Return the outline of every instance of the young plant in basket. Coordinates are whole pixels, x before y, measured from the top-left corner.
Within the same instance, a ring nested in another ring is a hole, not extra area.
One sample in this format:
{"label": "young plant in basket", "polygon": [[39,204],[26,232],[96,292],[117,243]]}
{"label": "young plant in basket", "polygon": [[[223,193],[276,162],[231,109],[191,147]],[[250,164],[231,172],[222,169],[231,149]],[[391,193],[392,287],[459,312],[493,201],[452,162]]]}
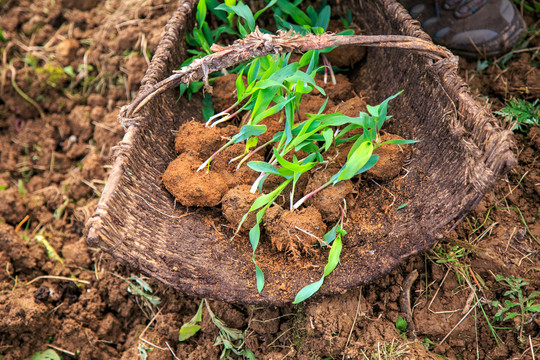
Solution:
{"label": "young plant in basket", "polygon": [[[249,231],[249,238],[252,248],[252,259],[255,265],[257,290],[261,292],[264,287],[264,275],[256,260],[256,251],[261,238],[261,229],[267,210],[275,204],[276,200],[285,190],[290,188],[288,211],[292,214],[303,207],[304,203],[326,188],[351,179],[375,166],[379,157],[372,152],[383,144],[410,144],[416,141],[399,139],[381,142],[379,132],[385,121],[391,117],[387,115],[388,102],[399,94],[390,97],[377,106],[367,106],[368,113],[361,112],[352,117],[339,113],[323,114],[327,102],[314,114],[307,114],[307,119],[300,121],[299,110],[303,95],[310,93],[315,89],[325,97],[325,91],[315,84],[315,76],[319,69],[319,55],[327,49],[307,51],[298,62],[289,63],[290,54],[270,55],[252,60],[249,64],[238,66],[239,75],[236,80],[236,101],[223,111],[208,118],[206,126],[210,128],[234,118],[240,119],[239,131],[229,138],[227,142],[200,164],[196,172],[210,167],[213,159],[233,144],[243,143],[245,147],[244,153],[229,160],[238,162],[237,169],[257,153],[271,147],[271,151],[266,157],[268,161],[250,161],[246,165],[260,174],[251,187],[251,193],[261,193],[253,202],[238,226],[237,233],[250,214],[255,214],[255,223]],[[284,27],[290,25],[284,18],[289,17],[301,24],[306,31],[321,32],[328,23],[330,12],[329,7],[324,7],[317,12],[310,6],[306,14],[287,5],[285,0],[272,0],[264,9],[253,15],[248,7],[241,2],[229,1],[213,8],[220,13],[226,22],[221,32],[237,33],[233,29],[235,24],[241,37],[256,29],[255,20],[264,11],[276,3],[280,4],[282,17],[275,11]],[[308,285],[297,294],[295,303],[303,301],[315,293],[322,285],[324,280],[337,266],[343,244],[345,211],[343,207],[337,224],[326,234],[317,235],[298,229],[317,239],[320,246],[330,248],[327,264],[320,280]],[[333,173],[328,181],[294,201],[299,180],[305,174],[312,174],[317,166],[328,164],[327,154],[329,150],[346,143],[351,146],[343,165]],[[209,31],[205,18],[206,6],[211,0],[199,2],[197,17],[199,31],[192,37],[201,43],[202,51],[210,50],[217,34]],[[263,144],[259,144],[259,139],[268,129],[263,120],[276,115],[283,128]],[[263,190],[263,185],[270,175],[281,179],[274,188]]]}
{"label": "young plant in basket", "polygon": [[[290,131],[285,130],[277,133],[272,140],[276,145],[272,148],[273,154],[268,162],[254,161],[247,163],[249,167],[261,173],[251,190],[262,189],[262,183],[268,175],[275,175],[283,178],[283,182],[271,192],[259,197],[244,216],[239,228],[250,213],[256,211],[256,224],[249,232],[250,241],[253,248],[253,258],[256,268],[257,287],[260,292],[264,285],[264,275],[256,263],[255,252],[260,240],[261,229],[260,225],[267,210],[286,187],[292,182],[293,186],[289,197],[291,202],[290,209],[294,210],[300,208],[304,202],[328,186],[336,184],[341,181],[348,180],[372,168],[378,162],[378,155],[373,154],[373,150],[380,146],[387,144],[410,144],[416,142],[412,140],[392,140],[380,143],[379,130],[387,119],[391,118],[387,114],[388,102],[399,94],[395,94],[376,107],[368,107],[369,115],[361,112],[358,117],[351,117],[337,113],[312,115],[306,120],[290,127]],[[333,174],[330,180],[318,188],[304,196],[293,205],[294,193],[298,179],[304,174],[310,171],[317,164],[325,162],[323,154],[332,147],[349,141],[354,142],[347,156],[347,160],[340,170]],[[341,249],[341,236],[345,234],[342,217],[339,224],[324,236],[339,240],[336,244],[336,250],[331,250],[329,254],[328,263],[325,268],[323,277],[317,282],[309,285],[300,291],[294,303],[303,301],[319,289],[323,282],[324,277],[330,274],[336,266]],[[294,154],[292,162],[285,160],[284,156],[291,152],[300,151],[306,152],[310,155],[300,160]],[[348,132],[357,129],[362,129],[362,133],[347,137]],[[321,244],[329,243],[323,240]]]}

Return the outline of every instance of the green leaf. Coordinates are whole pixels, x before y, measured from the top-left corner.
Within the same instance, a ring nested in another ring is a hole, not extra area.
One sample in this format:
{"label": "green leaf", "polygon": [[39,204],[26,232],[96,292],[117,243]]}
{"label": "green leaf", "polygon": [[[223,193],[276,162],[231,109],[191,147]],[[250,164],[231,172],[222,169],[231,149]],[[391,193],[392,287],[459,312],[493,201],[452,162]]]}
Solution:
{"label": "green leaf", "polygon": [[379,157],[380,156],[376,154],[372,154],[370,158],[366,164],[360,169],[358,171],[356,174],[357,175],[367,171],[373,167],[375,166],[378,161]]}
{"label": "green leaf", "polygon": [[31,360],[61,360],[62,358],[52,349],[48,349],[43,352],[37,352],[32,355]]}
{"label": "green leaf", "polygon": [[254,60],[253,61],[249,67],[247,78],[247,83],[249,84],[253,84],[259,72],[260,68],[260,59],[262,58],[258,58]]}
{"label": "green leaf", "polygon": [[280,82],[270,79],[261,79],[263,80],[258,81],[254,87],[254,90],[261,89],[266,89],[272,87],[280,87],[286,90],[287,90],[287,87]]}
{"label": "green leaf", "polygon": [[405,203],[400,205],[397,207],[397,211],[398,210],[402,209],[408,205],[409,204]]}
{"label": "green leaf", "polygon": [[278,169],[274,166],[266,162],[262,161],[251,161],[246,165],[255,171],[262,173],[268,173],[270,174],[279,175]]}
{"label": "green leaf", "polygon": [[257,147],[258,139],[257,137],[251,137],[253,138],[249,138],[246,142],[245,152],[246,154],[248,153],[250,149],[254,148],[256,145]]}
{"label": "green leaf", "polygon": [[376,148],[381,146],[384,145],[390,144],[397,145],[404,145],[416,143],[420,142],[422,140],[415,140],[397,139],[393,139],[384,142],[377,145]]}
{"label": "green leaf", "polygon": [[310,18],[296,6],[292,3],[287,0],[278,0],[277,3],[279,9],[288,15],[299,25],[307,25],[312,26],[313,24]]}
{"label": "green leaf", "polygon": [[400,332],[402,333],[406,331],[407,327],[407,322],[400,316],[398,316],[398,318],[396,322],[396,329]]}
{"label": "green leaf", "polygon": [[324,150],[326,151],[331,147],[333,140],[333,132],[331,128],[328,128],[324,130],[322,134],[324,138],[325,142],[324,146]]}
{"label": "green leaf", "polygon": [[260,225],[257,223],[254,227],[250,229],[249,234],[250,243],[251,243],[253,250],[254,253],[255,251],[258,246],[258,245],[260,238]]}
{"label": "green leaf", "polygon": [[203,116],[206,121],[208,121],[210,117],[214,115],[215,112],[213,107],[211,94],[207,93],[205,93],[205,94],[202,101],[202,106],[201,108]]}
{"label": "green leaf", "polygon": [[338,225],[335,225],[332,229],[323,236],[323,240],[328,244],[330,244],[335,240],[337,235],[337,231]]}
{"label": "green leaf", "polygon": [[257,290],[259,293],[263,290],[265,281],[264,274],[257,264],[255,264],[256,270],[256,280]]}
{"label": "green leaf", "polygon": [[339,257],[341,253],[342,247],[341,236],[337,236],[337,237],[329,253],[328,262],[325,266],[324,273],[320,280],[306,286],[299,291],[294,299],[293,304],[297,304],[304,301],[310,297],[318,291],[322,285],[325,277],[329,275],[335,268],[339,262]]}
{"label": "green leaf", "polygon": [[75,76],[74,70],[72,66],[70,65],[63,68],[63,69],[66,74],[71,77],[74,78]]}
{"label": "green leaf", "polygon": [[200,28],[202,25],[205,21],[207,11],[206,0],[199,0],[197,7],[196,18],[196,20],[199,25]]}
{"label": "green leaf", "polygon": [[203,300],[200,304],[198,310],[192,319],[187,323],[182,325],[179,332],[179,341],[184,341],[190,338],[196,334],[201,328],[197,323],[201,323],[202,319]]}
{"label": "green leaf", "polygon": [[325,30],[327,29],[330,19],[331,13],[331,9],[329,5],[324,6],[320,12],[319,12],[317,20],[314,23],[314,27],[319,27]]}
{"label": "green leaf", "polygon": [[[223,10],[229,13],[233,13],[244,19],[246,21],[247,29],[244,29],[248,32],[246,34],[255,30],[255,20],[250,8],[246,5],[241,2],[237,3],[239,4],[227,6],[226,4],[222,4],[215,8],[218,10]],[[244,28],[239,22],[238,27]]]}
{"label": "green leaf", "polygon": [[503,321],[509,320],[514,318],[520,315],[519,313],[507,313],[506,316],[505,316]]}
{"label": "green leaf", "polygon": [[53,259],[59,262],[63,265],[64,263],[63,259],[60,257],[54,248],[45,238],[42,234],[37,234],[35,240],[36,238],[37,243],[41,244],[45,247],[46,251],[48,257]]}
{"label": "green leaf", "polygon": [[1,27],[0,28],[0,42],[5,42],[3,43],[7,42],[7,40],[3,34],[3,31]]}
{"label": "green leaf", "polygon": [[263,134],[266,130],[266,126],[264,125],[244,125],[237,134],[232,137],[231,141],[235,143],[241,142],[253,136],[257,136]]}
{"label": "green leaf", "polygon": [[289,170],[293,172],[297,172],[302,173],[306,172],[312,169],[316,164],[316,162],[312,162],[302,165],[298,163],[289,162],[281,156],[275,147],[272,149],[277,160],[280,165]]}
{"label": "green leaf", "polygon": [[403,90],[391,96],[386,99],[378,106],[377,105],[378,113],[378,118],[377,129],[381,129],[384,123],[387,119],[386,113],[387,114],[388,105],[389,101],[395,98],[400,95],[403,91]]}
{"label": "green leaf", "polygon": [[272,101],[274,97],[278,90],[277,88],[267,88],[259,91],[253,108],[253,117],[255,117],[266,110]]}
{"label": "green leaf", "polygon": [[236,78],[237,97],[237,99],[242,99],[246,88],[245,87],[245,86],[242,75],[243,75],[243,71],[245,69],[242,69],[242,70],[238,75],[237,80]]}
{"label": "green leaf", "polygon": [[332,181],[334,184],[340,181],[350,179],[359,173],[366,164],[371,158],[372,153],[373,149],[373,143],[370,141],[363,141],[356,149],[352,148],[347,161],[340,171],[332,177]]}
{"label": "green leaf", "polygon": [[290,102],[295,98],[293,97],[292,97],[288,99],[279,100],[276,98],[272,99],[277,102],[277,104],[256,115],[253,119],[252,122],[253,124],[257,124],[264,119],[281,111],[286,104]]}
{"label": "green leaf", "polygon": [[331,249],[329,253],[328,262],[325,266],[324,271],[324,275],[325,277],[329,275],[337,266],[339,262],[340,255],[342,250],[342,243],[341,236],[337,236]]}
{"label": "green leaf", "polygon": [[309,298],[310,297],[318,291],[322,285],[324,280],[324,275],[321,279],[316,282],[310,284],[301,289],[297,294],[293,302],[293,304],[297,304],[302,302]]}
{"label": "green leaf", "polygon": [[276,4],[277,0],[272,0],[262,9],[256,12],[254,16],[254,19],[257,20],[259,16],[263,13],[269,8]]}

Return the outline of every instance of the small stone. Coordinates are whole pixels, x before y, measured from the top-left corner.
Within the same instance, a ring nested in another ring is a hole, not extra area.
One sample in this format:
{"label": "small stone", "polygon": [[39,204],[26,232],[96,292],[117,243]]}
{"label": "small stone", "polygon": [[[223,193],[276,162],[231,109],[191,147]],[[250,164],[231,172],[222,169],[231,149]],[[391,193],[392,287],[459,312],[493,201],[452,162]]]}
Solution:
{"label": "small stone", "polygon": [[79,42],[75,39],[66,39],[58,44],[56,48],[56,58],[64,65],[69,65],[74,59],[78,49],[79,49]]}

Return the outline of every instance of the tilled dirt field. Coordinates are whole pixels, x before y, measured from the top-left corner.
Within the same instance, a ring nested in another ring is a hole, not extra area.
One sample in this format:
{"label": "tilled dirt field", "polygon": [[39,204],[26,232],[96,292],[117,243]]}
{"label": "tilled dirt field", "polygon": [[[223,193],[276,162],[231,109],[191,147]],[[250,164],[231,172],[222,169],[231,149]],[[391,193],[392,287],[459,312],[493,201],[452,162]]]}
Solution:
{"label": "tilled dirt field", "polygon": [[[95,208],[112,163],[112,147],[122,138],[123,130],[117,119],[118,108],[132,100],[165,25],[178,3],[166,0],[146,1],[18,1],[6,0],[0,10],[0,25],[5,41],[0,39],[1,66],[0,79],[0,359],[26,359],[49,348],[64,359],[213,359],[221,356],[224,345],[213,345],[220,332],[204,309],[200,332],[185,342],[178,342],[179,328],[194,316],[202,300],[173,290],[131,271],[97,249],[87,247],[83,226]],[[474,212],[430,252],[412,259],[374,283],[337,296],[317,299],[298,306],[258,307],[208,301],[210,308],[228,327],[243,331],[245,344],[259,359],[380,358],[531,359],[540,357],[540,311],[529,311],[508,321],[493,320],[497,310],[490,301],[519,301],[504,294],[510,289],[495,276],[524,278],[529,284],[522,288],[526,296],[540,288],[540,171],[540,128],[534,127],[527,133],[516,132],[518,165],[489,191]],[[523,48],[512,53],[503,65],[460,60],[461,74],[478,96],[497,112],[510,97],[533,101],[540,97],[539,47],[540,43],[538,14],[524,13],[530,30]],[[413,314],[407,332],[397,329],[398,318],[408,318],[399,304],[409,278]],[[151,286],[153,298],[140,284]],[[419,274],[415,281],[410,277],[415,271]]]}

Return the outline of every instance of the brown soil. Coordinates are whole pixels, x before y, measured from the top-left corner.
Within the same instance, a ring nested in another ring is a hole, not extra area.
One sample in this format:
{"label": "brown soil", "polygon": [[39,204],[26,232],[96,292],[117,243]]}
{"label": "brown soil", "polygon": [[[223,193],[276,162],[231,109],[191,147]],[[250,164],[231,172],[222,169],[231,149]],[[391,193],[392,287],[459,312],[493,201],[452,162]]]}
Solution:
{"label": "brown soil", "polygon": [[307,207],[299,211],[282,210],[280,206],[274,206],[267,211],[266,215],[263,219],[265,229],[272,244],[277,250],[288,253],[293,260],[300,260],[302,255],[312,255],[318,252],[315,246],[326,232],[326,226],[319,211],[313,207]]}
{"label": "brown soil", "polygon": [[[152,54],[177,1],[158,0],[146,2],[124,1],[5,1],[0,9],[0,25],[7,42],[0,44],[3,57],[0,96],[0,357],[6,360],[30,358],[34,353],[52,348],[65,359],[136,359],[146,353],[148,359],[179,359],[218,359],[223,347],[214,345],[218,331],[204,311],[201,331],[188,341],[178,343],[178,330],[195,315],[200,301],[146,278],[161,303],[152,306],[141,296],[128,292],[127,279],[134,274],[99,249],[88,247],[83,230],[96,205],[109,172],[113,146],[122,139],[123,130],[117,119],[118,108],[132,100],[146,67],[146,49]],[[494,274],[523,277],[530,283],[525,289],[527,295],[539,289],[540,247],[540,226],[538,221],[540,132],[537,127],[526,134],[516,134],[518,165],[487,194],[471,214],[430,252],[413,258],[373,284],[297,306],[259,307],[210,302],[211,309],[229,326],[246,332],[246,345],[259,359],[376,358],[383,358],[391,348],[405,352],[402,358],[419,359],[531,359],[540,357],[540,317],[527,318],[521,343],[515,321],[493,322],[494,309],[487,301],[509,299],[503,295],[508,289],[494,279]],[[538,71],[532,51],[514,53],[503,69],[494,64],[483,71],[476,71],[477,62],[460,60],[461,74],[475,91],[497,111],[510,96],[531,100],[539,97]],[[420,276],[411,286],[412,323],[415,327],[417,340],[409,333],[406,340],[395,330],[398,317],[406,317],[399,305],[405,278],[415,269]],[[401,206],[400,199],[391,198],[406,173],[407,162],[398,177],[379,186],[364,178],[361,193],[354,195],[360,209],[347,215],[360,217],[361,205],[370,201],[363,192],[385,192],[388,205]],[[538,26],[538,15],[525,13],[529,28]],[[498,345],[482,312],[484,310],[500,339]],[[23,99],[12,81],[44,111]],[[540,45],[538,36],[530,35],[530,49]],[[470,307],[478,301],[469,296],[474,289],[483,307]],[[363,225],[367,230],[377,223],[374,216]],[[62,71],[68,65],[76,72],[73,78]],[[46,250],[43,238],[58,255]]]}

